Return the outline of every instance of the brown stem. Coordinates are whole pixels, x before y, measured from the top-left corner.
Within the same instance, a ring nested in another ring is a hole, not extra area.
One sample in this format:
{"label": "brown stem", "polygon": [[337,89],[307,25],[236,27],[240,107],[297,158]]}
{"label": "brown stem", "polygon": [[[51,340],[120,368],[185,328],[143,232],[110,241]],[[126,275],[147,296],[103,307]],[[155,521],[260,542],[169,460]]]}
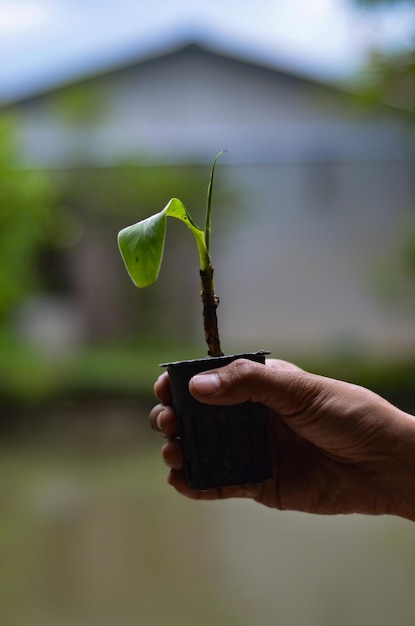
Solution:
{"label": "brown stem", "polygon": [[218,327],[216,310],[219,304],[219,299],[214,295],[213,280],[213,269],[210,265],[206,270],[200,270],[201,288],[202,286],[201,295],[203,306],[203,320],[205,337],[208,347],[208,355],[214,357],[223,355],[221,348]]}

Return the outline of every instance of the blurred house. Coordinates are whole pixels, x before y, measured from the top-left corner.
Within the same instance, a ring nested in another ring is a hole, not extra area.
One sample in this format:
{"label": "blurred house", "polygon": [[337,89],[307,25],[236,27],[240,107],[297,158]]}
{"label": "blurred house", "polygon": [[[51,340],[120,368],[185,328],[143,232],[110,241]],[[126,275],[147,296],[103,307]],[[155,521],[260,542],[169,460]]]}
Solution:
{"label": "blurred house", "polygon": [[[377,293],[378,279],[395,254],[415,202],[413,146],[398,115],[387,107],[373,114],[353,96],[334,87],[275,67],[269,67],[207,47],[192,44],[180,46],[103,71],[13,103],[19,120],[24,165],[49,168],[57,174],[73,171],[74,180],[89,170],[107,172],[128,162],[144,170],[159,166],[199,166],[206,182],[213,157],[222,149],[227,149],[217,168],[217,181],[231,191],[215,204],[218,225],[212,235],[217,290],[222,299],[219,314],[224,346],[243,350],[269,347],[275,355],[305,350],[395,352],[415,350],[414,316],[396,301],[382,302]],[[125,325],[125,302],[119,292],[134,289],[124,277],[115,242],[115,228],[126,224],[124,216],[118,216],[115,202],[114,217],[98,219],[100,199],[89,201],[92,218],[84,217],[84,234],[70,256],[66,291],[78,299],[91,336],[112,337]],[[153,311],[162,306],[178,312],[189,332],[199,333],[199,303],[187,286],[194,283],[182,244],[174,244],[177,280],[166,270],[161,279],[170,290],[166,301],[160,292],[134,294],[134,307],[144,307],[154,296]],[[179,193],[172,187],[166,194],[165,201]]]}

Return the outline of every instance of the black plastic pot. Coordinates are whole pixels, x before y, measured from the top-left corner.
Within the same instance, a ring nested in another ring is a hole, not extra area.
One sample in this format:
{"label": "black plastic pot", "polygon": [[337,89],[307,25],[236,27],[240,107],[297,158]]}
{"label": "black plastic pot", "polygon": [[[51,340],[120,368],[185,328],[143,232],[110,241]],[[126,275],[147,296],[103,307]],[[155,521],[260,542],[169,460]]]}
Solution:
{"label": "black plastic pot", "polygon": [[183,445],[185,461],[185,473],[190,487],[201,489],[247,483],[260,483],[272,476],[272,462],[270,446],[268,411],[263,405],[249,402],[228,406],[214,406],[201,403],[190,394],[188,384],[191,377],[200,372],[217,368],[226,365],[239,358],[244,358],[265,364],[265,356],[270,352],[260,351],[259,352],[218,357],[208,357],[201,359],[163,364],[167,369],[170,379],[174,408],[179,420],[180,435]]}

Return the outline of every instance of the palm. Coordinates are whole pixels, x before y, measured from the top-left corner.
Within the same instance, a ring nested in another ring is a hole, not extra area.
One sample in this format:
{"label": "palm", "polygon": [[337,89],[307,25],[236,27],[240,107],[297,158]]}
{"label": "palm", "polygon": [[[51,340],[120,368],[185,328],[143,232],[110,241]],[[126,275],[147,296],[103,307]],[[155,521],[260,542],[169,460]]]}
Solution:
{"label": "palm", "polygon": [[[301,412],[283,419],[277,413],[270,413],[275,472],[273,480],[265,482],[260,493],[255,496],[256,500],[267,506],[283,509],[297,510],[323,514],[346,513],[356,510],[356,498],[360,500],[361,513],[373,511],[376,504],[373,499],[372,475],[378,463],[379,447],[375,455],[375,445],[377,438],[368,429],[367,424],[359,424],[352,414],[345,415],[343,419],[333,416],[333,406],[330,410],[322,406],[313,414],[312,410]],[[354,428],[345,430],[346,420],[350,426],[354,421]],[[305,430],[308,438],[301,436]]]}

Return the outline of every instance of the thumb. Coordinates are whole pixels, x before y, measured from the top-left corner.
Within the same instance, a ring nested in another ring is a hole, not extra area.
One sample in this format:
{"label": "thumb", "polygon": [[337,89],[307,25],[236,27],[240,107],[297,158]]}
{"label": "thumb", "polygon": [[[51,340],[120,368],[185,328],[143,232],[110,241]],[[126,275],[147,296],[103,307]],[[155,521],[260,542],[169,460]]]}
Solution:
{"label": "thumb", "polygon": [[189,390],[196,399],[207,404],[230,405],[249,401],[261,403],[281,414],[289,415],[300,411],[310,404],[322,390],[322,385],[320,377],[310,374],[288,362],[272,359],[268,359],[265,365],[245,359],[238,359],[230,364],[214,370],[210,370],[196,375],[189,381]]}

